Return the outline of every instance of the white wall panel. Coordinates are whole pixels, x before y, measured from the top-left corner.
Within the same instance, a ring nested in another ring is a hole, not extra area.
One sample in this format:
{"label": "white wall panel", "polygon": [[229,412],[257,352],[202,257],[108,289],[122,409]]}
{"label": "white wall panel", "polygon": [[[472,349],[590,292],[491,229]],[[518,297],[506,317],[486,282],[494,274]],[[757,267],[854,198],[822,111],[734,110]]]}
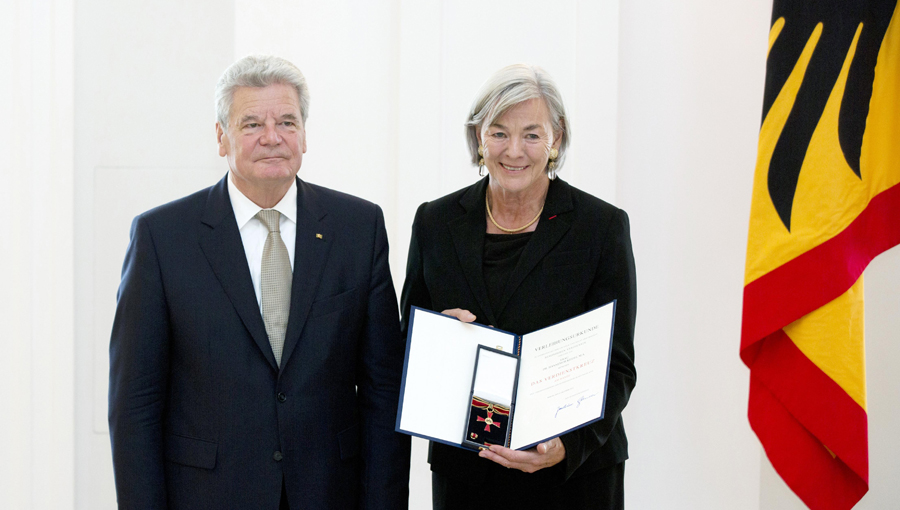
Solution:
{"label": "white wall panel", "polygon": [[619,0],[600,1],[579,0],[576,7],[575,32],[576,36],[575,83],[574,97],[570,94],[567,105],[573,126],[573,150],[564,175],[566,179],[583,189],[613,204],[617,204],[616,188],[619,62]]}
{"label": "white wall panel", "polygon": [[[6,185],[0,187],[0,199],[3,215],[12,221],[4,223],[3,236],[6,240],[0,250],[0,257],[4,268],[11,267],[15,270],[2,270],[8,290],[0,295],[0,317],[5,325],[3,344],[7,354],[0,358],[0,400],[5,416],[0,429],[4,438],[18,438],[18,441],[3,441],[0,445],[0,454],[7,461],[0,464],[0,502],[2,506],[31,505],[30,446],[33,432],[31,374],[31,298],[29,225],[26,220],[27,198],[31,191],[28,173],[14,170],[29,167],[28,151],[15,148],[26,146],[30,141],[28,129],[13,129],[12,123],[4,122],[0,124],[0,150],[10,157],[2,168]],[[23,100],[0,103],[3,118],[27,118],[29,113],[31,72],[30,49],[31,36],[30,25],[30,2],[11,3],[0,20],[0,66],[13,71],[9,80],[0,80],[1,97],[15,97]]]}
{"label": "white wall panel", "polygon": [[0,15],[0,98],[0,118],[4,119],[0,128],[0,218],[0,270],[3,291],[0,300],[0,347],[0,496],[0,508],[72,509],[74,494],[73,379],[73,248],[72,221],[73,180],[72,147],[73,140],[72,49],[73,2],[64,0],[17,0],[4,3]]}
{"label": "white wall panel", "polygon": [[618,177],[619,202],[630,214],[638,278],[638,312],[636,340],[638,383],[625,417],[631,455],[627,470],[626,483],[629,505],[635,509],[759,509],[759,446],[746,421],[748,372],[738,357],[743,271],[751,189],[762,98],[770,5],[748,2],[726,4],[702,0],[675,3],[651,0],[621,3],[620,49]]}
{"label": "white wall panel", "polygon": [[[398,161],[396,184],[396,234],[392,239],[392,267],[398,288],[403,280],[411,226],[416,208],[423,202],[447,193],[442,185],[444,153],[442,132],[444,121],[441,99],[443,94],[442,5],[441,0],[401,0],[400,5],[398,91],[398,116],[396,137]],[[461,139],[461,126],[458,131]]]}
{"label": "white wall panel", "polygon": [[228,169],[217,153],[213,92],[217,78],[233,59],[233,3],[209,0],[190,2],[169,0],[110,3],[102,0],[78,0],[75,23],[75,246],[76,426],[76,509],[101,510],[116,508],[107,422],[108,344],[121,268],[132,218],[140,212],[215,183]]}

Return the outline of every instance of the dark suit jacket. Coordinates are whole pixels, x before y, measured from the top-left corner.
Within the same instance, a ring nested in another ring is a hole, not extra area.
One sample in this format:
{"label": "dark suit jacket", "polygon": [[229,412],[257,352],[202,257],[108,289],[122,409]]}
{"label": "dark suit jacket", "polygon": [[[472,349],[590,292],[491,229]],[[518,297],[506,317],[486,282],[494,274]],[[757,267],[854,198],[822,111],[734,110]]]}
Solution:
{"label": "dark suit jacket", "polygon": [[492,309],[483,278],[482,256],[486,229],[485,196],[487,182],[486,178],[476,184],[419,207],[413,224],[406,278],[401,298],[401,327],[405,334],[411,305],[437,311],[454,308],[467,309],[477,316],[476,321],[518,334],[525,334],[559,322],[617,299],[615,329],[604,419],[562,436],[567,456],[559,465],[530,475],[516,471],[510,475],[509,471],[466,450],[435,443],[431,445],[429,460],[433,471],[473,483],[493,483],[501,479],[533,487],[536,483],[557,485],[577,474],[590,472],[622,462],[627,458],[627,442],[620,414],[627,402],[636,380],[634,361],[633,336],[636,313],[636,279],[627,213],[558,179],[551,181],[541,218],[507,284],[498,309]]}
{"label": "dark suit jacket", "polygon": [[283,482],[293,508],[314,509],[407,508],[409,438],[393,432],[404,346],[400,340],[396,297],[388,266],[388,247],[382,211],[369,202],[298,180],[298,219],[290,314],[280,371],[275,362],[254,291],[242,242],[228,194],[226,177],[214,186],[142,214],[133,221],[110,344],[109,422],[119,508],[128,509],[278,509]]}

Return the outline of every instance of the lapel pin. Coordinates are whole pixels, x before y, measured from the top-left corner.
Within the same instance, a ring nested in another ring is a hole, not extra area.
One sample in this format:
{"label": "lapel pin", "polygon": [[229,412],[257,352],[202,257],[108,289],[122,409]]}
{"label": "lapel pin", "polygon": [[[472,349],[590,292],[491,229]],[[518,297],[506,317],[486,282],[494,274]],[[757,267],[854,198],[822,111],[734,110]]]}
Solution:
{"label": "lapel pin", "polygon": [[557,217],[557,215],[554,215],[550,217],[549,216],[548,221],[553,219]]}
{"label": "lapel pin", "polygon": [[324,240],[323,234],[317,233],[315,235],[317,239]]}

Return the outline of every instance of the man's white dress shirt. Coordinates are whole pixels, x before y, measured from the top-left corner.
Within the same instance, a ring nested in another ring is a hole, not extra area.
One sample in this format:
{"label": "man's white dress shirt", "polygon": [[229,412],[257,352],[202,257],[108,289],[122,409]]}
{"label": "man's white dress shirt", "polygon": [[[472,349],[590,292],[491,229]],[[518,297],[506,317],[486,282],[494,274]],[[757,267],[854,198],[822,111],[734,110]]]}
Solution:
{"label": "man's white dress shirt", "polygon": [[[269,232],[266,226],[255,216],[262,209],[243,194],[233,183],[230,171],[227,181],[230,199],[240,233],[251,276],[256,297],[261,311],[261,264],[264,245]],[[297,212],[297,185],[295,179],[283,198],[272,208],[281,213],[280,224],[280,233],[287,249],[292,270],[294,266]]]}

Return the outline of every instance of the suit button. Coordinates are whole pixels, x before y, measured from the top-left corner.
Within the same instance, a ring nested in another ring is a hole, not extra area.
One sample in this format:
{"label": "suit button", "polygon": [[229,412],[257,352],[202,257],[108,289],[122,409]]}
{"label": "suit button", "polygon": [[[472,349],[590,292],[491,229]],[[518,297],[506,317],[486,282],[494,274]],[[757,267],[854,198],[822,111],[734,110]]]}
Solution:
{"label": "suit button", "polygon": [[279,451],[275,451],[273,455],[273,459],[276,461],[281,461],[283,458],[283,456],[281,452]]}
{"label": "suit button", "polygon": [[282,403],[286,401],[286,395],[283,393],[279,392],[276,396],[278,402]]}

